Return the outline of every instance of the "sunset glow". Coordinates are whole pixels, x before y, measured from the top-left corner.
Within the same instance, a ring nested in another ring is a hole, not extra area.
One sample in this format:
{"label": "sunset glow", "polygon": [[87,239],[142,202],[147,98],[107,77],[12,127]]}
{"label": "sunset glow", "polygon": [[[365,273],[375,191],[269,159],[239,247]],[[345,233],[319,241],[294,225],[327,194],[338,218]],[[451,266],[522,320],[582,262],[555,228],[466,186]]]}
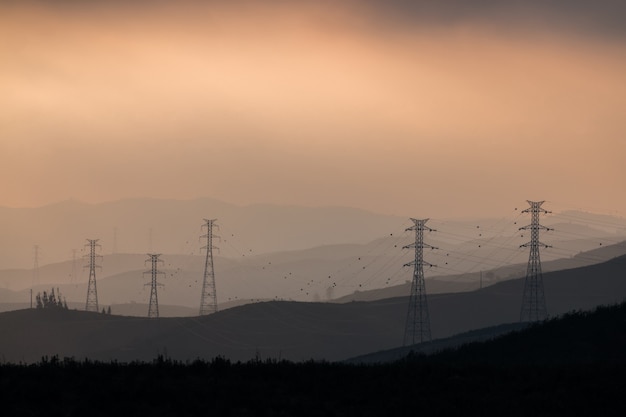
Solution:
{"label": "sunset glow", "polygon": [[396,214],[436,213],[440,216],[498,212],[530,197],[624,212],[626,104],[626,48],[623,35],[542,24],[483,19],[431,22],[400,20],[357,2],[334,3],[262,6],[224,6],[219,2],[191,2],[175,9],[136,2],[135,7],[103,4],[49,7],[17,3],[0,7],[0,169],[2,206],[35,206],[73,198],[93,203],[131,197],[191,198],[209,196],[240,204],[263,202],[308,205],[343,205]]}

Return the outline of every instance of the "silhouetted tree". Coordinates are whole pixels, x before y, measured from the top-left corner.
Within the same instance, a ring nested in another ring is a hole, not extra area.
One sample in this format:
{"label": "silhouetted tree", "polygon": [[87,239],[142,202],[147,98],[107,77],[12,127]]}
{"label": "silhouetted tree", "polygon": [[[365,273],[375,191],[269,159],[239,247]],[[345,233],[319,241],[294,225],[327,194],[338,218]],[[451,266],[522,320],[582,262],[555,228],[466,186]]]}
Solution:
{"label": "silhouetted tree", "polygon": [[62,297],[57,287],[56,294],[54,288],[52,288],[49,294],[45,291],[36,295],[36,309],[68,309],[66,301]]}

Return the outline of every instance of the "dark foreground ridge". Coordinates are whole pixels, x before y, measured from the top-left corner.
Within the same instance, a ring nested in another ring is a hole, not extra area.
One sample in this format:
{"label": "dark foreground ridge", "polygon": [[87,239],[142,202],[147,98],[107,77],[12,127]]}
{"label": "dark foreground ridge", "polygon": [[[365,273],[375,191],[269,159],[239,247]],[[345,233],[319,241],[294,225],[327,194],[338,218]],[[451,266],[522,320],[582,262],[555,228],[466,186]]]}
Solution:
{"label": "dark foreground ridge", "polygon": [[313,361],[296,363],[276,360],[234,362],[219,358],[209,361],[177,362],[162,356],[151,362],[109,363],[68,359],[46,358],[36,364],[5,364],[0,366],[0,390],[6,415],[142,415],[288,416],[349,415],[369,416],[392,415],[415,415],[417,403],[422,414],[451,415],[543,415],[592,415],[613,416],[624,415],[626,408],[626,303],[599,308],[595,311],[572,313],[487,342],[475,343],[433,355],[411,355],[399,361],[382,365],[357,365]]}

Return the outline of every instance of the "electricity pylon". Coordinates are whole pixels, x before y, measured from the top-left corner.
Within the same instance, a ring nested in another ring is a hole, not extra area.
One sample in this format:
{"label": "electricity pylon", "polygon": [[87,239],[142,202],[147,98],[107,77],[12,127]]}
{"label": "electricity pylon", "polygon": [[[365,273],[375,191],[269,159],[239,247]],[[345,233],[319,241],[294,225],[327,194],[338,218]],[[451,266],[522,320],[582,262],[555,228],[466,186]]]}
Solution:
{"label": "electricity pylon", "polygon": [[528,201],[530,207],[521,213],[531,213],[531,224],[521,228],[519,230],[531,230],[531,241],[519,247],[529,247],[530,250],[521,309],[520,316],[520,322],[533,322],[544,320],[547,316],[547,309],[544,291],[539,247],[549,248],[550,246],[539,241],[539,231],[544,230],[548,231],[553,229],[540,225],[539,218],[541,213],[548,214],[549,212],[541,207],[544,201]]}
{"label": "electricity pylon", "polygon": [[204,315],[211,314],[217,312],[217,303],[216,288],[213,255],[213,249],[218,249],[213,244],[213,239],[218,237],[213,234],[213,229],[218,227],[215,223],[217,219],[204,219],[204,223],[201,228],[207,228],[207,233],[200,238],[206,238],[206,245],[202,249],[206,249],[206,254],[202,290],[199,314]]}
{"label": "electricity pylon", "polygon": [[96,262],[97,258],[102,258],[102,255],[96,255],[96,247],[102,247],[97,243],[100,239],[87,239],[86,247],[89,247],[89,254],[85,255],[88,263],[84,266],[89,269],[89,277],[85,310],[97,312],[99,311],[98,302],[96,280],[96,268],[102,268]]}
{"label": "electricity pylon", "polygon": [[406,229],[406,231],[415,231],[415,242],[405,246],[402,249],[415,248],[415,259],[411,262],[403,266],[414,266],[414,268],[409,305],[405,327],[405,331],[403,345],[411,345],[431,340],[431,334],[429,314],[423,267],[426,266],[432,267],[435,266],[423,260],[423,248],[438,249],[423,242],[424,231],[436,231],[424,225],[429,219],[420,220],[411,218],[414,224],[412,227]]}
{"label": "electricity pylon", "polygon": [[150,285],[151,287],[148,315],[149,318],[158,318],[159,316],[158,298],[157,289],[158,286],[163,286],[162,284],[158,283],[157,279],[159,275],[164,275],[166,272],[158,271],[158,267],[159,263],[163,265],[163,261],[159,258],[161,254],[147,254],[148,258],[144,263],[150,262],[152,268],[148,271],[145,271],[144,274],[151,274],[151,282],[145,285]]}

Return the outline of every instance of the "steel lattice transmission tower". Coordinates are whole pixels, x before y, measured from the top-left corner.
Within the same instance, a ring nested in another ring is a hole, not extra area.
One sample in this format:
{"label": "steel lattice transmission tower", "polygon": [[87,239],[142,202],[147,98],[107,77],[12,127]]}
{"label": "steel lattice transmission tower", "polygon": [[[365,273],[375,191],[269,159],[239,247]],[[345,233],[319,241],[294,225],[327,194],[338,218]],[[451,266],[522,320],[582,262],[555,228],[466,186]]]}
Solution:
{"label": "steel lattice transmission tower", "polygon": [[158,298],[157,289],[158,286],[164,286],[158,282],[158,276],[166,273],[158,270],[158,265],[163,264],[163,260],[159,259],[161,254],[146,254],[149,258],[144,262],[146,263],[150,262],[151,268],[149,271],[145,271],[144,274],[151,274],[151,282],[145,285],[150,285],[151,287],[148,315],[149,318],[158,318],[159,316]]}
{"label": "steel lattice transmission tower", "polygon": [[213,229],[218,227],[215,223],[217,219],[204,219],[203,229],[206,228],[207,233],[200,238],[206,238],[206,245],[202,249],[206,249],[206,254],[202,290],[199,314],[202,315],[207,315],[217,312],[217,301],[213,254],[213,249],[217,249],[217,247],[213,246],[213,239],[220,238],[213,234]]}
{"label": "steel lattice transmission tower", "polygon": [[406,321],[403,345],[411,345],[431,340],[431,334],[429,313],[425,286],[424,271],[424,265],[431,267],[435,266],[423,260],[423,248],[438,249],[430,245],[424,243],[424,231],[436,231],[424,225],[429,219],[420,220],[412,218],[414,225],[405,231],[415,231],[415,242],[403,247],[404,249],[415,248],[415,259],[411,262],[403,266],[414,266],[414,269],[408,311]]}
{"label": "steel lattice transmission tower", "polygon": [[547,311],[544,291],[539,247],[549,248],[550,246],[539,241],[539,231],[544,230],[548,231],[553,229],[540,225],[539,221],[540,213],[548,214],[549,212],[541,207],[544,201],[528,201],[530,207],[521,213],[531,213],[531,224],[521,228],[519,230],[531,230],[531,241],[519,247],[529,247],[530,250],[521,309],[520,318],[520,322],[533,322],[542,320],[547,317]]}
{"label": "steel lattice transmission tower", "polygon": [[85,310],[99,312],[96,280],[96,268],[101,268],[101,266],[97,265],[97,259],[103,257],[100,255],[96,255],[96,248],[102,246],[97,243],[100,239],[87,239],[88,243],[84,246],[89,248],[89,253],[85,256],[87,259],[87,264],[84,268],[89,268],[89,277]]}

